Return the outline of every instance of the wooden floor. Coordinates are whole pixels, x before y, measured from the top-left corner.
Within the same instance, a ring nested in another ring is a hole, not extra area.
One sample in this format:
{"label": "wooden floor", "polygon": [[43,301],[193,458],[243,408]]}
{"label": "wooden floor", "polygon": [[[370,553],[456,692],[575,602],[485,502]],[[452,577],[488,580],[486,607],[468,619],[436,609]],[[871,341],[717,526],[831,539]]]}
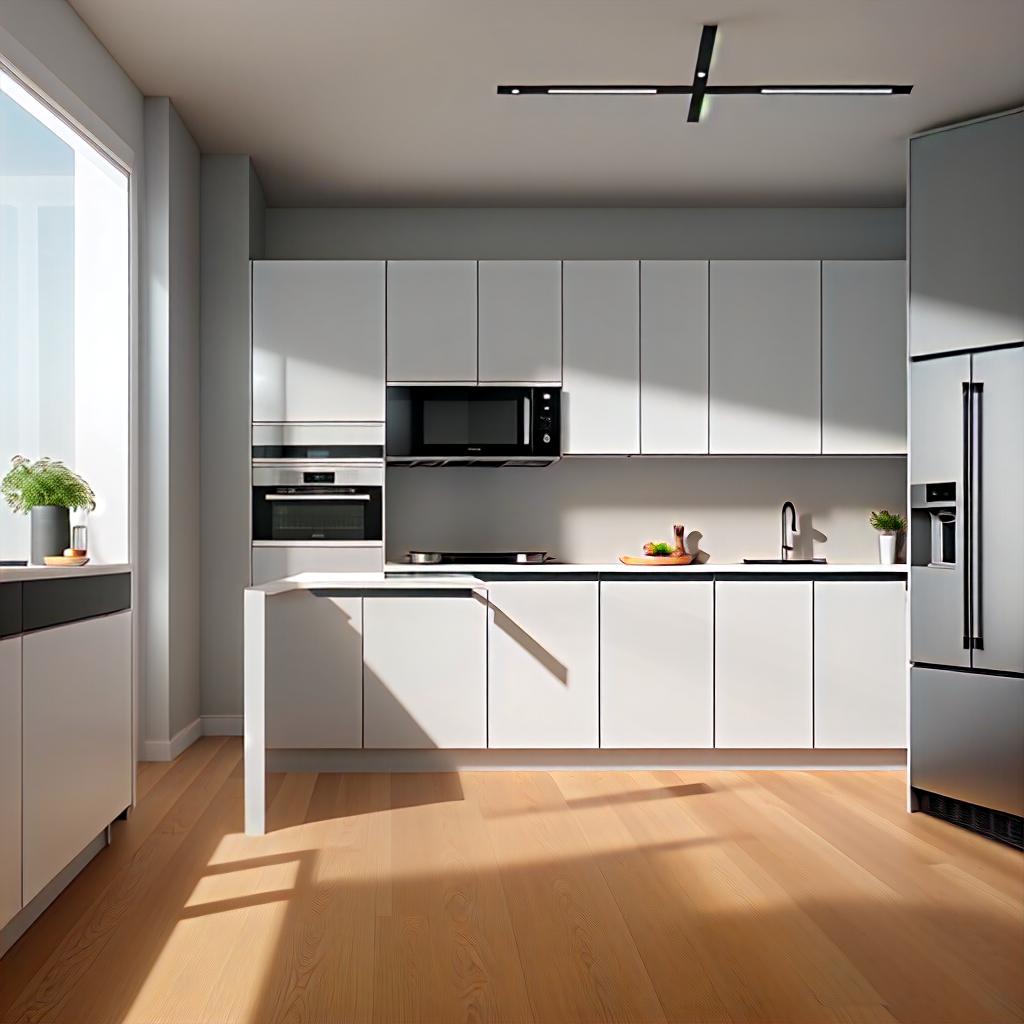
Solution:
{"label": "wooden floor", "polygon": [[114,840],[0,963],[0,1020],[83,1024],[247,1022],[567,1022],[951,1022],[1020,1021],[1024,1015],[1024,859],[1019,853],[905,809],[901,773],[723,772],[470,773],[437,775],[273,775],[269,787],[271,835],[242,836],[241,742],[207,737],[170,765],[140,765],[138,806],[129,821],[116,824]]}

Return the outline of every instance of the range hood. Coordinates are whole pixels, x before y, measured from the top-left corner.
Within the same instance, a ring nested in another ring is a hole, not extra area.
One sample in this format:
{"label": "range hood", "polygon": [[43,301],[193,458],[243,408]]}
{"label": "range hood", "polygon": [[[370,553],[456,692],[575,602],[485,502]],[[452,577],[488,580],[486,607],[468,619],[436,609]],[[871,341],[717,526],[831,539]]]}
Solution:
{"label": "range hood", "polygon": [[494,456],[490,457],[456,456],[439,458],[408,456],[394,456],[385,459],[387,465],[417,467],[467,467],[500,468],[506,467],[519,468],[543,468],[559,461],[560,456],[544,457],[510,457]]}

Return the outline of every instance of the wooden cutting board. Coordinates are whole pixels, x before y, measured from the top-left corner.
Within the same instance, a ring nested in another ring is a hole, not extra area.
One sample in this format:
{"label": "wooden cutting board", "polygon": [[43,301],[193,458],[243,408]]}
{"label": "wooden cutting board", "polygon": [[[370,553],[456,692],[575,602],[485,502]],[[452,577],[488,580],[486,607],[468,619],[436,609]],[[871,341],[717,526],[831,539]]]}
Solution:
{"label": "wooden cutting board", "polygon": [[640,556],[620,555],[619,560],[624,564],[634,566],[678,566],[691,564],[693,556],[689,554],[682,555],[656,556]]}
{"label": "wooden cutting board", "polygon": [[56,567],[77,567],[85,565],[89,560],[89,556],[44,556],[44,565]]}

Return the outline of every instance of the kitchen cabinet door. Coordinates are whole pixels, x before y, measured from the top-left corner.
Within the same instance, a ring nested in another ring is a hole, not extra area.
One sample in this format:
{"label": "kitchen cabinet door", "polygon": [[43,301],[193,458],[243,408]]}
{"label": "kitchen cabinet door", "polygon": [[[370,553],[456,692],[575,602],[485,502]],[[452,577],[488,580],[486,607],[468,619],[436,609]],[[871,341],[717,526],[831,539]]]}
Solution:
{"label": "kitchen cabinet door", "polygon": [[276,596],[266,603],[266,745],[270,748],[301,749],[361,748],[363,722],[362,597],[323,597],[301,591]]}
{"label": "kitchen cabinet door", "polygon": [[379,543],[363,546],[286,546],[280,545],[256,546],[252,547],[252,578],[255,586],[304,572],[383,572],[384,564],[383,546]]}
{"label": "kitchen cabinet door", "polygon": [[712,582],[684,581],[628,581],[600,583],[600,699],[601,747],[606,748],[700,748],[713,746],[713,691],[714,595]]}
{"label": "kitchen cabinet door", "polygon": [[1018,111],[931,133],[909,141],[909,211],[910,353],[918,355],[1020,342],[1024,337],[1024,194],[1024,112]]}
{"label": "kitchen cabinet door", "polygon": [[901,260],[885,261],[827,261],[822,264],[822,446],[823,454],[885,454],[906,452],[906,400],[907,372],[905,263]]}
{"label": "kitchen cabinet door", "polygon": [[812,585],[811,581],[728,581],[715,583],[715,746],[722,748],[811,748],[813,740]]}
{"label": "kitchen cabinet door", "polygon": [[385,264],[379,261],[254,261],[252,275],[253,421],[383,421],[384,415],[385,309]]}
{"label": "kitchen cabinet door", "polygon": [[478,265],[479,283],[479,381],[484,382],[560,382],[562,374],[561,299],[561,261],[533,260],[529,261],[480,261]]}
{"label": "kitchen cabinet door", "polygon": [[486,747],[487,659],[486,601],[472,593],[457,593],[434,595],[365,597],[364,602],[364,747],[369,748],[400,749],[465,749]]}
{"label": "kitchen cabinet door", "polygon": [[821,403],[820,262],[778,260],[774,261],[712,261],[710,267],[710,450],[712,454],[812,454],[821,452]]}
{"label": "kitchen cabinet door", "polygon": [[22,908],[22,674],[21,637],[0,640],[0,929]]}
{"label": "kitchen cabinet door", "polygon": [[394,382],[477,382],[477,263],[470,260],[415,260],[411,261],[389,261],[387,267],[387,380]]}
{"label": "kitchen cabinet door", "polygon": [[598,583],[587,581],[516,581],[490,583],[488,651],[489,679],[489,746],[495,748],[595,748],[599,745],[598,704]]}
{"label": "kitchen cabinet door", "polygon": [[566,261],[563,265],[563,451],[568,454],[637,454],[640,450],[639,313],[639,264],[635,261]]}
{"label": "kitchen cabinet door", "polygon": [[708,453],[708,261],[642,261],[640,272],[641,307],[640,322],[640,379],[641,453],[648,454]]}
{"label": "kitchen cabinet door", "polygon": [[821,748],[904,748],[906,744],[906,698],[907,676],[906,622],[906,587],[902,581],[814,581],[814,746]]}
{"label": "kitchen cabinet door", "polygon": [[131,611],[127,611],[28,634],[22,638],[23,676],[23,900],[26,904],[132,802],[132,730]]}

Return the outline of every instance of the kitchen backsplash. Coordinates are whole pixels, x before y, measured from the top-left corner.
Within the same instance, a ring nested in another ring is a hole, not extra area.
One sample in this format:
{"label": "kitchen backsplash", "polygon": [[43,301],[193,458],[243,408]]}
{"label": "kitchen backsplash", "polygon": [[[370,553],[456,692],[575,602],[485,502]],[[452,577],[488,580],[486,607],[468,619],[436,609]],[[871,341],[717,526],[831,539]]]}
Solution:
{"label": "kitchen backsplash", "polygon": [[801,522],[796,557],[825,557],[832,562],[878,562],[878,543],[867,517],[873,507],[905,512],[905,460],[901,458],[786,458],[602,459],[574,458],[543,469],[425,468],[389,467],[386,491],[386,546],[389,560],[399,560],[410,548],[463,550],[544,549],[568,562],[609,562],[622,553],[638,553],[647,540],[671,540],[673,523],[682,522],[688,533],[700,532],[700,550],[716,563],[738,562],[745,557],[777,557],[780,547],[780,507],[786,499],[794,502]]}

